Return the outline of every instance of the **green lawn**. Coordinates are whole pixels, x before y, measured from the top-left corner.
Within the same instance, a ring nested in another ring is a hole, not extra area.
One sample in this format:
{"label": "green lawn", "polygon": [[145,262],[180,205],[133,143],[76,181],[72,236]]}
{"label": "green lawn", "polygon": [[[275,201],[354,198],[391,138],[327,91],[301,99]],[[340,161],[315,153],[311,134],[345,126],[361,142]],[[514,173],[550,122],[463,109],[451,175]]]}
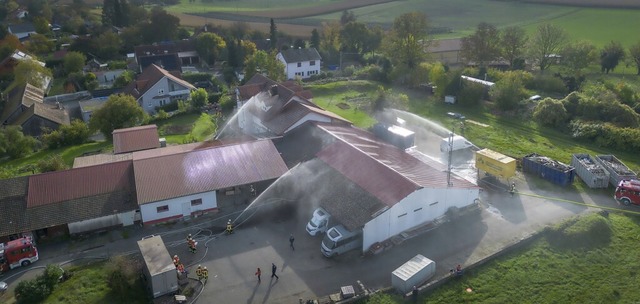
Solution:
{"label": "green lawn", "polygon": [[[363,128],[367,128],[373,125],[376,121],[367,113],[359,109],[367,102],[361,100],[366,99],[376,92],[377,84],[367,81],[343,81],[319,85],[310,85],[305,88],[310,89],[313,93],[313,102],[326,110],[333,112],[350,121],[356,126]],[[349,105],[348,109],[339,108],[339,105]]]}
{"label": "green lawn", "polygon": [[211,122],[210,116],[203,117],[198,113],[187,113],[174,116],[166,120],[155,122],[158,127],[160,137],[164,137],[168,144],[182,144],[190,140],[192,135],[195,140],[202,141],[211,137],[217,130],[215,123]]}
{"label": "green lawn", "polygon": [[[556,227],[535,240],[531,244],[493,260],[475,269],[468,269],[461,278],[453,278],[439,288],[421,294],[418,303],[633,303],[640,298],[640,290],[636,287],[640,282],[639,270],[640,262],[635,256],[637,249],[637,237],[640,233],[640,219],[636,217],[614,214],[604,217],[596,213],[583,216],[572,224],[574,220],[567,222],[564,229]],[[380,295],[361,303],[408,303],[397,295]],[[591,242],[586,235],[587,242],[576,242],[579,234],[587,231],[594,222],[598,222],[600,230],[592,233],[597,234]]]}

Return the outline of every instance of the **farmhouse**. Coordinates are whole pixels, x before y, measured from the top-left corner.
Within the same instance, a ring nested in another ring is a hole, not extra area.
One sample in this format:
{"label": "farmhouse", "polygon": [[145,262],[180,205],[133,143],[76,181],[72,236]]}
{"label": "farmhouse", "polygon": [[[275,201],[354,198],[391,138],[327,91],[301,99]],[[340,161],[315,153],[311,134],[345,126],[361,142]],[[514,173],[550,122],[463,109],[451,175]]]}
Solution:
{"label": "farmhouse", "polygon": [[407,230],[436,221],[451,209],[463,208],[474,204],[479,196],[479,187],[453,174],[450,185],[448,185],[446,169],[443,165],[422,156],[419,152],[410,150],[406,151],[381,141],[371,133],[351,126],[309,122],[285,136],[276,143],[288,165],[301,163],[302,169],[314,173],[314,184],[323,184],[322,189],[308,189],[303,199],[317,202],[349,230],[363,232],[363,243],[362,252],[368,250],[373,244],[384,241]]}
{"label": "farmhouse", "polygon": [[142,108],[149,114],[154,114],[159,107],[182,100],[187,100],[190,96],[190,92],[196,88],[186,81],[170,73],[166,70],[152,63],[132,82],[124,89],[124,93],[133,96]]}
{"label": "farmhouse", "polygon": [[244,85],[236,88],[236,97],[238,101],[238,106],[241,110],[238,115],[237,126],[244,134],[256,137],[264,137],[279,136],[284,134],[307,121],[316,121],[343,124],[350,124],[349,121],[331,112],[324,110],[311,101],[311,93],[291,81],[279,84],[261,75],[256,75]]}
{"label": "farmhouse", "polygon": [[288,79],[300,78],[304,79],[320,73],[321,58],[318,52],[315,48],[295,49],[290,49],[284,50],[277,54],[277,59],[285,65],[285,74]]}

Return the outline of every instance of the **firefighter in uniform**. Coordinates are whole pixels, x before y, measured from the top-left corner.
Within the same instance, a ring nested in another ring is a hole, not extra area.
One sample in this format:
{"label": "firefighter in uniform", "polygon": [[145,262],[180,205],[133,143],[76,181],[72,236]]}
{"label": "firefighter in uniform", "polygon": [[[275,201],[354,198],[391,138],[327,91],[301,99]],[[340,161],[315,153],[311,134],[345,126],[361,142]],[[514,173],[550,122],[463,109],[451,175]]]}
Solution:
{"label": "firefighter in uniform", "polygon": [[191,253],[195,254],[197,249],[196,248],[196,243],[194,239],[190,239],[188,242],[188,246],[190,251],[191,251]]}
{"label": "firefighter in uniform", "polygon": [[177,268],[180,263],[180,260],[178,256],[176,255],[174,255],[173,260],[174,266]]}
{"label": "firefighter in uniform", "polygon": [[205,281],[205,284],[208,280],[208,271],[206,265],[204,268],[203,266],[202,273],[202,277]]}
{"label": "firefighter in uniform", "polygon": [[198,280],[202,281],[203,274],[202,272],[203,270],[201,265],[198,265],[196,272],[196,274],[198,278]]}
{"label": "firefighter in uniform", "polygon": [[189,235],[186,237],[187,244],[188,243],[193,239],[191,234],[187,234]]}
{"label": "firefighter in uniform", "polygon": [[184,266],[182,263],[179,263],[177,267],[177,271],[182,274],[186,273]]}
{"label": "firefighter in uniform", "polygon": [[233,232],[233,226],[231,220],[232,219],[229,219],[226,226],[226,233],[228,234],[232,234]]}
{"label": "firefighter in uniform", "polygon": [[510,192],[511,196],[513,196],[515,192],[516,188],[515,187],[515,183],[512,182],[510,188]]}

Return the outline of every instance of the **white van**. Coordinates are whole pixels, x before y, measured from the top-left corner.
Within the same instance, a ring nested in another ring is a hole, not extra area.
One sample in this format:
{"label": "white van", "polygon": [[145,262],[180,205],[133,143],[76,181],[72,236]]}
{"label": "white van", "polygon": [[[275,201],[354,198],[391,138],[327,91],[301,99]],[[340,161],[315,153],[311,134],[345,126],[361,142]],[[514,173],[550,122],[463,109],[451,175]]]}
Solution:
{"label": "white van", "polygon": [[320,207],[313,212],[313,216],[309,221],[306,227],[306,231],[312,236],[324,233],[328,230],[331,217],[331,215],[324,209]]}
{"label": "white van", "polygon": [[321,244],[321,252],[326,257],[333,257],[355,249],[362,248],[362,231],[352,232],[348,230],[342,225],[337,225],[328,230]]}
{"label": "white van", "polygon": [[454,135],[452,140],[452,144],[450,148],[450,139],[451,138],[447,137],[442,138],[440,146],[440,151],[443,152],[447,152],[454,151],[465,149],[472,147],[473,147],[473,144],[465,139],[464,137],[458,135]]}

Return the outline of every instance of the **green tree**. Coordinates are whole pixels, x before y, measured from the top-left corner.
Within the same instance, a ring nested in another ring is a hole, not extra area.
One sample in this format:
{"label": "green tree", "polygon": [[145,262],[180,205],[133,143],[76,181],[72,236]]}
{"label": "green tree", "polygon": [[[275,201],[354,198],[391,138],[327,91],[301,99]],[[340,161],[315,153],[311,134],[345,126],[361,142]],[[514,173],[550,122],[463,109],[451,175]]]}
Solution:
{"label": "green tree", "polygon": [[562,56],[562,65],[575,75],[579,77],[584,69],[585,69],[595,62],[598,56],[596,47],[589,41],[576,41],[568,44],[562,49],[560,53]]}
{"label": "green tree", "polygon": [[481,67],[486,67],[486,63],[499,59],[501,51],[500,34],[497,28],[493,25],[488,23],[483,22],[477,25],[475,33],[462,39],[461,54],[466,60],[475,62],[477,64]]}
{"label": "green tree", "polygon": [[133,81],[134,77],[135,76],[133,71],[127,70],[115,79],[113,84],[113,88],[119,88],[127,86],[127,85]]}
{"label": "green tree", "polygon": [[340,20],[340,24],[344,26],[351,22],[356,22],[356,17],[353,11],[345,10],[342,13]]}
{"label": "green tree", "polygon": [[112,132],[116,129],[131,127],[141,124],[146,119],[146,114],[144,111],[132,96],[121,94],[111,95],[106,102],[103,107],[95,111],[90,120],[89,125],[92,130],[99,130],[108,140],[112,140]]}
{"label": "green tree", "polygon": [[447,83],[448,79],[445,68],[440,62],[436,62],[431,68],[429,72],[429,78],[430,82],[436,86],[435,95],[440,98],[444,97],[444,93]]}
{"label": "green tree", "polygon": [[340,33],[340,42],[343,51],[350,52],[354,52],[359,54],[363,53],[367,39],[370,34],[369,30],[365,24],[360,22],[351,22],[344,24]]}
{"label": "green tree", "polygon": [[490,88],[490,95],[498,107],[503,110],[509,110],[514,109],[518,106],[518,102],[526,97],[526,93],[520,74],[512,72],[506,72],[502,79],[495,83],[496,84]]}
{"label": "green tree", "polygon": [[618,65],[620,61],[624,59],[625,55],[625,51],[620,42],[615,41],[611,41],[608,45],[605,46],[601,52],[600,57],[601,71],[607,74],[615,69]]}
{"label": "green tree", "polygon": [[52,75],[50,70],[43,66],[35,60],[22,60],[15,66],[14,73],[15,77],[12,86],[24,84],[28,83],[34,86],[39,87],[43,87],[47,78],[51,79]]}
{"label": "green tree", "polygon": [[640,75],[640,41],[637,42],[637,43],[629,47],[629,54],[631,58],[636,65],[637,71],[637,75]]}
{"label": "green tree", "polygon": [[102,21],[103,25],[107,26],[111,26],[124,27],[129,25],[129,11],[130,13],[129,5],[126,0],[104,0],[102,10]]}
{"label": "green tree", "polygon": [[385,52],[388,58],[396,65],[404,66],[410,70],[414,68],[420,63],[426,59],[425,49],[428,43],[428,21],[425,13],[415,12],[402,14],[394,20],[392,31],[387,40],[387,44],[385,48]]}
{"label": "green tree", "polygon": [[558,55],[563,46],[567,43],[568,39],[567,35],[564,30],[551,24],[543,24],[538,27],[529,41],[528,47],[529,53],[529,57],[537,63],[541,71],[544,71],[554,63],[555,59],[552,55]]}
{"label": "green tree", "polygon": [[49,22],[43,17],[40,16],[38,17],[33,18],[33,23],[36,33],[43,35],[50,33],[50,31]]}
{"label": "green tree", "polygon": [[339,53],[341,48],[340,41],[340,35],[341,27],[339,23],[335,22],[331,22],[323,25],[320,42],[320,47],[319,51],[324,53],[323,57],[323,61],[337,63],[339,60]]}
{"label": "green tree", "polygon": [[514,69],[514,64],[518,58],[522,58],[527,42],[528,38],[526,33],[523,28],[519,27],[512,26],[506,28],[501,31],[500,41],[502,46],[502,56],[507,60],[508,60],[511,68]]}
{"label": "green tree", "polygon": [[53,49],[55,45],[49,38],[42,34],[31,34],[29,40],[30,41],[25,42],[25,46],[28,51],[35,54],[46,54],[50,53]]}
{"label": "green tree", "polygon": [[122,40],[119,35],[111,31],[106,31],[97,37],[93,42],[96,48],[98,57],[106,60],[118,58],[120,57],[119,53],[123,45]]}
{"label": "green tree", "polygon": [[36,139],[30,136],[25,136],[22,132],[22,128],[18,126],[7,126],[0,129],[0,157],[8,156],[13,159],[19,158],[27,155],[33,151],[37,143]]}
{"label": "green tree", "polygon": [[99,84],[97,78],[97,76],[93,73],[86,73],[84,79],[83,84],[85,89],[91,91],[92,91],[98,88]]}
{"label": "green tree", "polygon": [[313,29],[311,33],[310,44],[310,46],[313,48],[317,48],[315,49],[320,50],[320,35],[317,29]]}
{"label": "green tree", "polygon": [[68,74],[82,71],[86,61],[86,56],[82,53],[71,51],[66,54],[63,60],[63,65],[65,73]]}
{"label": "green tree", "polygon": [[271,18],[270,21],[270,47],[272,50],[276,49],[277,45],[278,35],[277,27],[273,18]]}
{"label": "green tree", "polygon": [[537,104],[533,114],[533,119],[542,125],[550,127],[563,127],[567,121],[569,117],[566,109],[561,101],[549,98],[545,98]]}
{"label": "green tree", "polygon": [[206,60],[208,64],[213,65],[220,55],[221,51],[227,47],[226,43],[221,37],[214,33],[203,33],[197,36],[196,41],[196,49],[199,55]]}
{"label": "green tree", "polygon": [[276,59],[275,53],[270,54],[264,51],[258,51],[250,58],[249,58],[245,64],[245,79],[249,79],[255,75],[256,73],[260,73],[275,81],[281,81],[285,80],[284,64]]}
{"label": "green tree", "polygon": [[141,33],[145,42],[150,43],[161,41],[168,41],[177,39],[179,26],[180,26],[180,19],[177,17],[168,13],[160,7],[154,6],[149,13],[149,22],[139,25]]}
{"label": "green tree", "polygon": [[190,100],[191,106],[195,109],[200,109],[205,106],[208,102],[208,94],[206,90],[202,88],[198,88],[190,93]]}
{"label": "green tree", "polygon": [[42,141],[51,149],[55,149],[60,147],[76,145],[82,144],[88,141],[89,137],[91,136],[91,132],[88,126],[81,120],[75,119],[68,125],[63,125],[58,128],[60,129],[47,131],[42,136]]}

